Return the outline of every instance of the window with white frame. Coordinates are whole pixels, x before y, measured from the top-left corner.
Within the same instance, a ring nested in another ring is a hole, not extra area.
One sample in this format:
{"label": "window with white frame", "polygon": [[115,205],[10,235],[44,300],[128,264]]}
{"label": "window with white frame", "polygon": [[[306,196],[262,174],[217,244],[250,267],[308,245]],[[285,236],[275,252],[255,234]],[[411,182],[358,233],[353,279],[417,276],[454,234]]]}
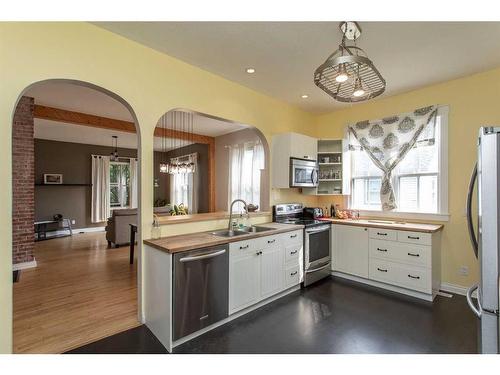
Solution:
{"label": "window with white frame", "polygon": [[[448,107],[439,107],[434,127],[429,124],[419,136],[414,146],[392,172],[392,182],[396,198],[397,208],[396,212],[447,214],[447,125]],[[350,143],[358,146],[351,150],[351,187],[350,208],[362,210],[381,210],[380,191],[383,172],[372,162],[369,156],[351,136]]]}
{"label": "window with white frame", "polygon": [[110,198],[109,200],[111,209],[118,208],[125,208],[129,207],[130,203],[130,167],[129,163],[123,162],[110,162],[110,179],[109,192]]}

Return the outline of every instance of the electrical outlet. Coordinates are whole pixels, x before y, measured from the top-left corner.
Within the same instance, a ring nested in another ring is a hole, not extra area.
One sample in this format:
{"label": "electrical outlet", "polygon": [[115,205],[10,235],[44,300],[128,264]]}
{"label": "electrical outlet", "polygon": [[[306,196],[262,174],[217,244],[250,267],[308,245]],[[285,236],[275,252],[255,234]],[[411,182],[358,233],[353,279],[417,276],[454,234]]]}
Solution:
{"label": "electrical outlet", "polygon": [[72,225],[75,225],[76,224],[76,220],[74,219],[72,219],[71,222]]}
{"label": "electrical outlet", "polygon": [[469,273],[469,267],[467,266],[461,266],[459,269],[459,274],[463,276],[467,276]]}

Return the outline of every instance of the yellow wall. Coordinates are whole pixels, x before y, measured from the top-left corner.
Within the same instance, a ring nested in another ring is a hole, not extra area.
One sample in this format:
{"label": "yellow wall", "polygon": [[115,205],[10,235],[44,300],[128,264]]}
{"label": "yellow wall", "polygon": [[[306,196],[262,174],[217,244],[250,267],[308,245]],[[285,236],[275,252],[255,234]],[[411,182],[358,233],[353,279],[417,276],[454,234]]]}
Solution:
{"label": "yellow wall", "polygon": [[[475,160],[474,145],[478,127],[483,124],[500,124],[500,69],[433,86],[385,99],[377,100],[322,116],[313,116],[279,101],[197,68],[89,24],[80,23],[0,23],[0,149],[4,150],[0,165],[0,180],[4,182],[0,191],[0,338],[0,353],[10,352],[12,347],[11,200],[11,122],[16,101],[27,86],[46,79],[61,78],[86,81],[114,92],[125,100],[135,112],[140,128],[141,156],[141,230],[145,239],[150,236],[152,212],[153,173],[152,146],[154,126],[161,115],[173,108],[186,108],[254,126],[261,130],[269,142],[274,133],[290,131],[326,138],[342,138],[344,124],[353,121],[380,117],[435,103],[450,105],[449,131],[450,196],[449,203],[451,216],[443,234],[443,281],[466,286],[477,280],[477,267],[470,248],[465,227],[464,202],[468,176]],[[297,200],[312,205],[330,201],[299,195],[296,190],[271,190],[271,203]],[[217,227],[225,222],[192,224],[188,227],[194,231]],[[472,269],[469,277],[458,276],[459,265],[467,265]],[[164,234],[186,231],[184,226],[172,227],[163,227]]]}
{"label": "yellow wall", "polygon": [[[86,81],[114,92],[128,102],[136,114],[140,128],[141,154],[141,228],[145,238],[149,237],[152,219],[153,181],[153,131],[158,119],[167,111],[174,108],[185,108],[254,126],[261,130],[269,142],[272,134],[288,131],[294,131],[314,136],[314,117],[278,100],[269,97],[150,49],[92,25],[84,23],[0,23],[0,147],[3,151],[3,156],[0,160],[0,181],[4,182],[0,191],[0,310],[0,353],[10,352],[12,348],[11,198],[11,123],[16,101],[26,87],[36,82],[48,79],[61,78]],[[278,198],[298,200],[300,196],[296,193],[274,193]],[[204,228],[205,224],[192,224],[191,229]]]}
{"label": "yellow wall", "polygon": [[[381,118],[393,114],[405,112],[431,104],[449,105],[449,121],[448,125],[449,137],[448,152],[449,164],[449,208],[450,220],[445,225],[442,237],[442,281],[466,287],[472,285],[478,278],[478,266],[473,254],[467,232],[465,213],[465,198],[470,174],[476,159],[476,141],[479,126],[500,124],[500,68],[485,72],[412,91],[407,93],[352,106],[346,109],[323,115],[317,117],[318,136],[324,138],[341,138],[346,124],[361,120]],[[461,276],[458,271],[461,265],[469,266],[470,271],[469,276]]]}

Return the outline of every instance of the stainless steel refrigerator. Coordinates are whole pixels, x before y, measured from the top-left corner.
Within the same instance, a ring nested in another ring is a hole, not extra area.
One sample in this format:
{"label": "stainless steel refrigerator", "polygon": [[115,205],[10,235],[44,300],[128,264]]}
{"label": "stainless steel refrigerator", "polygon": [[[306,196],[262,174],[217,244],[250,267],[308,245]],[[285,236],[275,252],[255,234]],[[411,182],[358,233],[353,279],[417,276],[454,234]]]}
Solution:
{"label": "stainless steel refrigerator", "polygon": [[[471,177],[467,199],[467,221],[470,236],[475,255],[478,259],[480,268],[480,278],[479,283],[470,287],[467,293],[467,302],[479,320],[479,353],[499,353],[499,339],[500,335],[499,312],[500,229],[500,127],[481,127],[479,133],[477,146],[478,152],[478,160]],[[477,237],[474,228],[472,206],[473,192],[476,179],[477,183],[478,212],[477,217]],[[473,293],[477,290],[477,300],[472,298]]]}

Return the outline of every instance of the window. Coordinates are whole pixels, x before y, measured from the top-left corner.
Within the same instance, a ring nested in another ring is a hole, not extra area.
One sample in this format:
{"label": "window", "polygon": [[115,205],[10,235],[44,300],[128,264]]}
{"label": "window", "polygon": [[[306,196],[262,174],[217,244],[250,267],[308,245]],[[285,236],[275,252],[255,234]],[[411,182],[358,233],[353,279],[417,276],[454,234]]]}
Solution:
{"label": "window", "polygon": [[[192,211],[193,189],[193,173],[179,173],[171,175],[171,204],[176,205],[182,204]],[[195,212],[189,211],[193,214]]]}
{"label": "window", "polygon": [[125,208],[129,207],[130,203],[130,167],[128,163],[120,162],[110,162],[110,208]]}
{"label": "window", "polygon": [[[439,107],[435,127],[428,126],[420,135],[415,145],[398,165],[392,173],[392,182],[398,207],[396,211],[411,213],[431,213],[438,214],[447,212],[447,194],[446,189],[447,181],[446,161],[447,107]],[[350,207],[354,209],[367,210],[381,210],[381,204],[379,195],[383,173],[371,160],[367,153],[358,147],[351,151],[351,184],[352,192],[350,200]],[[356,143],[350,138],[350,144]]]}
{"label": "window", "polygon": [[[249,204],[260,205],[260,182],[261,172],[264,167],[264,151],[261,142],[249,142],[244,144],[231,146],[230,151],[230,159],[229,172],[230,176],[229,183],[229,204],[236,199],[242,199]],[[235,208],[241,210],[244,208],[239,202]]]}

